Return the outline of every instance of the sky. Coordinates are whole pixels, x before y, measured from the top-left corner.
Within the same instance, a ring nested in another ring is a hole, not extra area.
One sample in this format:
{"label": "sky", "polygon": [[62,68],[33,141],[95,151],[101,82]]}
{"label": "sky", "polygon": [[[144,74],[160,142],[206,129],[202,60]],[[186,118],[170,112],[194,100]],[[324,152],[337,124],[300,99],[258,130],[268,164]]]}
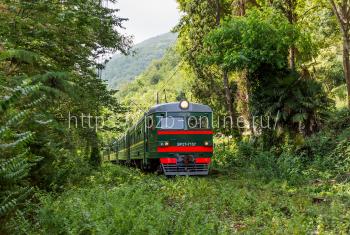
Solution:
{"label": "sky", "polygon": [[149,38],[168,32],[178,23],[180,16],[177,6],[176,0],[118,0],[116,7],[120,9],[118,16],[121,17],[129,18],[129,21],[123,23],[126,28],[125,33],[134,36],[134,44],[141,42]]}

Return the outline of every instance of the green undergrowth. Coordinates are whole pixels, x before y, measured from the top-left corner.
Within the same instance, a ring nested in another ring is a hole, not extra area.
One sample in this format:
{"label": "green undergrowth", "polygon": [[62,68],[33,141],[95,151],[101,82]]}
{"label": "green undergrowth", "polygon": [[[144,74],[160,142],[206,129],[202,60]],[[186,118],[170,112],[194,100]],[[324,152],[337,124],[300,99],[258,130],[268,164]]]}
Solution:
{"label": "green undergrowth", "polygon": [[229,234],[236,232],[251,234],[261,233],[266,234],[303,234],[307,233],[322,234],[345,234],[349,232],[350,210],[349,184],[329,181],[317,181],[297,186],[292,186],[286,181],[278,180],[264,181],[238,168],[234,170],[213,170],[209,177],[189,177],[167,178],[150,174],[145,174],[135,169],[131,169],[115,165],[106,164],[101,169],[82,181],[80,185],[73,186],[60,195],[36,194],[41,204],[26,212],[32,214],[32,221],[28,221],[28,215],[20,214],[12,221],[17,233],[34,234]]}
{"label": "green undergrowth", "polygon": [[[71,180],[61,184],[57,182],[56,193],[38,192],[10,222],[8,230],[18,234],[230,234],[234,233],[251,234],[350,234],[350,117],[348,109],[334,113],[322,131],[311,136],[303,138],[286,139],[283,144],[276,145],[267,150],[261,146],[259,141],[235,141],[217,138],[211,173],[205,177],[182,177],[168,178],[130,168],[105,163],[97,169],[82,165],[75,173]],[[66,176],[66,171],[61,172]]]}
{"label": "green undergrowth", "polygon": [[257,139],[249,140],[243,140],[239,142],[229,142],[229,139],[219,138],[216,141],[214,165],[219,168],[223,168],[244,169],[243,173],[252,175],[264,181],[278,180],[287,181],[292,185],[297,185],[304,184],[311,181],[335,181],[338,183],[350,182],[350,111],[346,109],[331,113],[322,131],[307,137],[297,136],[292,137],[288,136],[280,140],[278,144],[274,145],[269,148],[264,147],[261,140]]}

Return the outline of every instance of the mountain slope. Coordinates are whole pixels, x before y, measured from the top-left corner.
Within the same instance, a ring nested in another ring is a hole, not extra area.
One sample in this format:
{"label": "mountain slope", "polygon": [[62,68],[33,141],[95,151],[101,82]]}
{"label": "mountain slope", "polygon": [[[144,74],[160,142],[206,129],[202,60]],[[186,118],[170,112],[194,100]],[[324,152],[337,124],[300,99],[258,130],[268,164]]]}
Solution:
{"label": "mountain slope", "polygon": [[119,54],[114,55],[111,60],[107,63],[106,67],[102,74],[102,79],[107,81],[110,88],[118,88],[122,84],[133,80],[137,76],[141,74],[150,64],[154,60],[162,58],[169,47],[170,48],[175,42],[178,34],[171,33],[167,33],[153,38],[151,38],[134,46],[133,51],[134,51],[133,55],[126,56]]}
{"label": "mountain slope", "polygon": [[134,121],[138,119],[134,117],[139,117],[152,106],[156,104],[156,95],[159,94],[159,102],[161,103],[165,102],[165,94],[168,102],[178,101],[184,98],[191,98],[190,84],[191,78],[190,74],[180,66],[180,57],[174,49],[175,48],[170,48],[165,54],[163,58],[158,60],[153,61],[147,69],[138,76],[132,82],[122,85],[119,92],[117,93],[117,97],[124,106],[128,107],[130,116],[133,117]]}

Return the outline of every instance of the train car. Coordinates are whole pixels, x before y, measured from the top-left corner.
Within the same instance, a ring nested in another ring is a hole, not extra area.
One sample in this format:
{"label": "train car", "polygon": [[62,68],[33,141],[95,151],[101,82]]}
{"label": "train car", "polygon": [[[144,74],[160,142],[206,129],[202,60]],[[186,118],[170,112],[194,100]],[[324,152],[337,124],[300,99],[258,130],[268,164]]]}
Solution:
{"label": "train car", "polygon": [[144,169],[158,170],[169,176],[172,175],[208,175],[210,165],[213,152],[212,109],[209,106],[200,104],[190,103],[186,101],[160,104],[153,107],[131,128],[120,138],[115,142],[115,146],[111,147],[116,151],[115,160],[120,163],[132,163]]}

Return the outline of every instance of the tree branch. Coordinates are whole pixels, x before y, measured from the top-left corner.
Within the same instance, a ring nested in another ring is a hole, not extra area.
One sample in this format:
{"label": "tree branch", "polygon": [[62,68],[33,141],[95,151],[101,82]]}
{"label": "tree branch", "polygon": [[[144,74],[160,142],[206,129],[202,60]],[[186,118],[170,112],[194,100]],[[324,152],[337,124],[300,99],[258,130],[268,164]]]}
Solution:
{"label": "tree branch", "polygon": [[[344,35],[348,34],[347,33],[347,31],[344,24],[341,14],[334,1],[335,0],[329,0],[330,3],[332,7],[333,11],[337,18],[340,24],[341,29]],[[344,1],[346,0],[342,0]]]}

